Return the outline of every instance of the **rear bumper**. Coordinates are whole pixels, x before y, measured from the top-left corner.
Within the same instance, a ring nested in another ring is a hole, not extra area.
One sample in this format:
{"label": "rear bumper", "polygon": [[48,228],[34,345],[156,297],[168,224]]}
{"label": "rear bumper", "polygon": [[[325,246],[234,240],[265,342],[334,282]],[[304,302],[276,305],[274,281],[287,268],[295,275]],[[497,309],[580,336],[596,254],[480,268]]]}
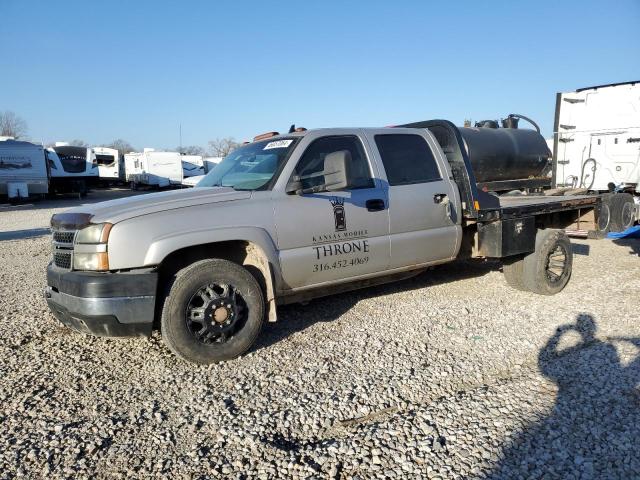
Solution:
{"label": "rear bumper", "polygon": [[50,309],[59,321],[74,330],[100,336],[147,336],[151,334],[154,320],[157,273],[149,270],[130,273],[108,273],[72,272],[61,270],[50,264],[47,270],[47,285],[43,294]]}

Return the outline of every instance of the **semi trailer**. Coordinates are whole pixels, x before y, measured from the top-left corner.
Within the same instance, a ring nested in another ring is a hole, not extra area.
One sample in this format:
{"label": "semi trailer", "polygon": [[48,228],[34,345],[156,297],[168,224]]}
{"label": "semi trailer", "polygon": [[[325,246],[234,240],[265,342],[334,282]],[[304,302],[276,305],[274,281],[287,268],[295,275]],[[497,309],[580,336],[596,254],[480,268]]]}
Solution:
{"label": "semi trailer", "polygon": [[571,92],[557,93],[556,100],[553,152],[553,182],[558,191],[575,190],[602,194],[602,217],[609,216],[609,229],[615,231],[624,230],[640,219],[640,110],[640,81],[628,82],[581,88]]}
{"label": "semi trailer", "polygon": [[[167,345],[179,358],[201,364],[231,359],[251,348],[265,320],[277,320],[277,306],[409,277],[432,266],[463,258],[500,259],[507,285],[530,294],[551,295],[561,292],[571,278],[573,253],[565,228],[597,228],[599,197],[595,195],[548,196],[540,195],[497,195],[476,178],[475,164],[491,151],[469,148],[485,130],[466,131],[443,119],[403,127],[322,129],[266,134],[232,152],[192,189],[162,192],[78,207],[52,216],[53,258],[47,269],[47,285],[44,294],[52,314],[71,329],[103,336],[148,335],[158,327]],[[510,133],[523,152],[528,141],[545,146],[534,159],[536,164],[548,161],[549,153],[542,137]],[[511,160],[500,157],[499,162],[507,166]]]}

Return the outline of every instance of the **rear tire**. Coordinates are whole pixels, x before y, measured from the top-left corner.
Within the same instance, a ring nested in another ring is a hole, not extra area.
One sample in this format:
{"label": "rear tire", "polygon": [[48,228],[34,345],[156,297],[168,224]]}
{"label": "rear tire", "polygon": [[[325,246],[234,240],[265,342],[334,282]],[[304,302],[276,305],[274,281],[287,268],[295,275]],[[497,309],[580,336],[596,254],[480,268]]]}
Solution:
{"label": "rear tire", "polygon": [[632,226],[634,222],[635,205],[634,203],[633,196],[627,193],[615,193],[608,198],[611,212],[611,226],[610,230],[614,232],[621,232]]}
{"label": "rear tire", "polygon": [[235,263],[221,259],[210,259],[196,262],[178,272],[166,298],[162,313],[161,324],[161,331],[164,341],[173,353],[184,360],[200,364],[208,364],[232,359],[246,352],[254,343],[262,327],[265,309],[263,293],[256,279],[243,267]]}
{"label": "rear tire", "polygon": [[553,295],[564,289],[571,276],[573,255],[570,241],[563,231],[552,229],[538,230],[536,235],[535,250],[524,258],[523,265],[523,282],[526,289],[534,293],[544,295]]}
{"label": "rear tire", "polygon": [[513,288],[522,291],[527,291],[524,282],[524,257],[520,255],[518,256],[510,257],[503,260],[503,271],[507,284]]}
{"label": "rear tire", "polygon": [[596,212],[597,221],[596,225],[597,227],[597,231],[606,234],[609,230],[611,226],[611,212],[609,203],[603,199],[598,206]]}

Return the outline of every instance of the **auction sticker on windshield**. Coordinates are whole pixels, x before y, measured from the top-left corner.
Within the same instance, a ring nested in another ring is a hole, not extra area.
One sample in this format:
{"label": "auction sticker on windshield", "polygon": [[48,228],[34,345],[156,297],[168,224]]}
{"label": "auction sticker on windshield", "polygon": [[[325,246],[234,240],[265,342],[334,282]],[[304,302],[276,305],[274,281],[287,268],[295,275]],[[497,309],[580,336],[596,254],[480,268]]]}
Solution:
{"label": "auction sticker on windshield", "polygon": [[285,148],[289,146],[293,141],[292,139],[289,139],[285,140],[281,140],[269,142],[263,149],[264,150],[279,148]]}

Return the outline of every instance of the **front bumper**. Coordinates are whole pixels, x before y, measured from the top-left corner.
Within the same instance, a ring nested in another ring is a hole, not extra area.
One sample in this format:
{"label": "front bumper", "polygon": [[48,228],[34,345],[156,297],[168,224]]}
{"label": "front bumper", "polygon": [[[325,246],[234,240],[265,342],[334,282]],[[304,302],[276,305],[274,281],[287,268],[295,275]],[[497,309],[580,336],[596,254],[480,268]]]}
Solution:
{"label": "front bumper", "polygon": [[65,271],[50,264],[47,269],[47,286],[43,294],[50,309],[56,318],[68,327],[81,332],[101,336],[147,336],[151,334],[154,320],[157,273],[151,270],[146,270],[123,273],[101,273]]}

